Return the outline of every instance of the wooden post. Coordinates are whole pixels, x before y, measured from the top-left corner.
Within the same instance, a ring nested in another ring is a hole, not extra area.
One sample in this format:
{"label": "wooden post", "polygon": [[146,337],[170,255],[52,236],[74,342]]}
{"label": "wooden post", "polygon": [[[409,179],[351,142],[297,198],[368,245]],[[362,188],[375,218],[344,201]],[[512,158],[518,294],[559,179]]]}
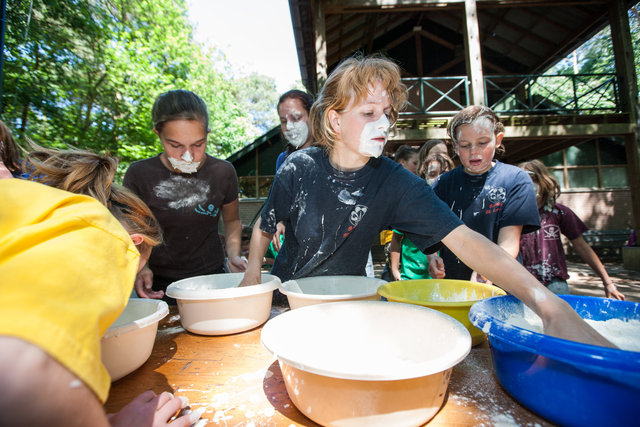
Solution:
{"label": "wooden post", "polygon": [[478,20],[476,4],[476,0],[465,0],[464,17],[464,38],[465,48],[466,68],[470,83],[471,104],[476,105],[485,105],[485,100],[480,40]]}
{"label": "wooden post", "polygon": [[328,74],[327,65],[327,51],[326,30],[325,15],[323,5],[321,0],[316,0],[314,3],[315,16],[314,17],[314,27],[316,62],[316,75],[317,91],[319,92],[327,78]]}
{"label": "wooden post", "polygon": [[627,2],[623,0],[610,0],[608,5],[614,54],[617,74],[619,82],[620,97],[624,111],[629,113],[630,121],[633,125],[631,134],[625,135],[625,147],[627,156],[628,172],[628,177],[631,193],[631,198],[634,224],[632,225],[636,231],[636,236],[640,236],[640,148],[638,128],[639,123],[638,110],[638,90],[634,62],[634,55],[628,17]]}

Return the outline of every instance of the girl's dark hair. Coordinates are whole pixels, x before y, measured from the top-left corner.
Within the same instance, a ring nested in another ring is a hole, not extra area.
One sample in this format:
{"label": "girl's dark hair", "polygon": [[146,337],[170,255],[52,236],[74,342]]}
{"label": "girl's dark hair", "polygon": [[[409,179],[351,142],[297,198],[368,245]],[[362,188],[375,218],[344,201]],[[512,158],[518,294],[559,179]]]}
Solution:
{"label": "girl's dark hair", "polygon": [[159,95],[156,99],[152,108],[152,119],[154,128],[160,133],[165,123],[175,120],[194,120],[202,123],[206,131],[209,131],[208,122],[208,111],[205,103],[199,96],[192,92],[187,90],[172,90]]}
{"label": "girl's dark hair", "polygon": [[394,156],[394,160],[397,162],[409,160],[410,158],[418,153],[418,151],[414,148],[410,146],[405,145],[401,145],[395,152]]}
{"label": "girl's dark hair", "polygon": [[143,235],[143,243],[138,247],[141,254],[163,242],[159,224],[150,209],[141,199],[128,189],[113,183],[118,163],[116,159],[107,154],[103,155],[90,151],[73,148],[66,150],[62,150],[40,147],[34,143],[30,143],[32,151],[28,152],[23,163],[23,169],[30,174],[30,179],[63,190],[92,197],[108,208],[112,215],[118,219],[125,229],[131,234],[136,233]]}
{"label": "girl's dark hair", "polygon": [[21,173],[21,162],[19,154],[19,148],[13,137],[11,132],[4,122],[0,121],[0,159],[11,173],[14,175]]}
{"label": "girl's dark hair", "polygon": [[518,167],[522,169],[528,173],[534,183],[538,185],[539,189],[539,195],[541,200],[541,206],[553,206],[562,191],[556,178],[540,160],[531,160],[519,164]]}
{"label": "girl's dark hair", "polygon": [[286,99],[295,99],[299,100],[307,112],[309,113],[314,102],[313,97],[309,94],[303,91],[295,89],[292,89],[282,94],[279,99],[277,105],[277,109]]}

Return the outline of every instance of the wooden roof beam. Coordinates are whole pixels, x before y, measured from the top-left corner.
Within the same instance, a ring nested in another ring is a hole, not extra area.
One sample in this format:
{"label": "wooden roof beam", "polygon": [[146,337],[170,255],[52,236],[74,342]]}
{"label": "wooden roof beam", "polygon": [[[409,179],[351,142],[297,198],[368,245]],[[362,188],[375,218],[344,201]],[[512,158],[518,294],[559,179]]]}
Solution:
{"label": "wooden roof beam", "polygon": [[[556,44],[538,35],[531,31],[527,28],[520,27],[506,20],[502,20],[499,24],[517,31],[525,35],[523,36],[529,37],[533,39],[537,42],[547,45],[549,47],[553,48],[557,46]],[[566,33],[566,28],[562,30]],[[545,20],[547,22],[551,21]]]}

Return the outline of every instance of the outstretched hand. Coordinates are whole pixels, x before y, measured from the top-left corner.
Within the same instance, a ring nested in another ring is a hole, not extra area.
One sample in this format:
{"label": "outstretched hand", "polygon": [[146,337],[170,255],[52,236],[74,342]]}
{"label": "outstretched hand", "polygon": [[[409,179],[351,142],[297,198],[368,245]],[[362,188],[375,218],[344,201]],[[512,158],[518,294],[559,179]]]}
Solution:
{"label": "outstretched hand", "polygon": [[239,287],[249,286],[259,284],[261,281],[261,276],[259,272],[257,275],[252,274],[251,272],[247,271],[244,275],[239,285]]}
{"label": "outstretched hand", "polygon": [[444,263],[442,258],[434,254],[432,254],[427,256],[429,262],[428,265],[428,271],[430,276],[435,279],[442,279],[446,276]]}
{"label": "outstretched hand", "polygon": [[568,340],[605,347],[618,348],[610,342],[588,324],[563,300],[554,296],[553,300],[545,299],[540,300],[543,302],[545,314],[550,314],[550,316],[542,316],[544,327],[544,333],[548,335]]}
{"label": "outstretched hand", "polygon": [[134,284],[134,288],[139,297],[144,298],[157,299],[161,299],[164,295],[164,291],[155,291],[152,289],[153,279],[153,273],[147,265],[138,273]]}
{"label": "outstretched hand", "polygon": [[173,416],[179,411],[187,406],[188,402],[186,398],[173,396],[171,393],[164,392],[157,396],[153,391],[147,391],[138,396],[121,410],[117,413],[107,415],[110,425],[114,427],[134,427],[141,426],[162,427],[170,425],[172,427],[187,427],[199,420],[203,410],[197,410],[172,420]]}
{"label": "outstretched hand", "polygon": [[613,283],[609,284],[610,285],[605,284],[605,295],[607,298],[611,298],[624,301],[625,300],[625,296],[621,293]]}
{"label": "outstretched hand", "polygon": [[245,272],[247,268],[248,264],[245,258],[239,256],[235,256],[227,259],[227,265],[231,273],[236,273]]}
{"label": "outstretched hand", "polygon": [[470,277],[470,281],[473,282],[485,283],[486,284],[492,285],[492,282],[480,274],[475,271],[473,271]]}
{"label": "outstretched hand", "polygon": [[277,253],[281,250],[281,236],[283,236],[285,232],[285,226],[283,222],[278,222],[276,225],[276,231],[272,238],[273,247]]}

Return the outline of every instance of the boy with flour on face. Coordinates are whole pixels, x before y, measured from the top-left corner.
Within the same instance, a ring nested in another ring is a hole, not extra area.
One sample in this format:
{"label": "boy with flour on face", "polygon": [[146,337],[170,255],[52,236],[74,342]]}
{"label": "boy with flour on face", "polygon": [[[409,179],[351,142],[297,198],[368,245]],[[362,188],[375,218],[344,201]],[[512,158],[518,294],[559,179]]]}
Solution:
{"label": "boy with flour on face", "polygon": [[[483,106],[468,106],[454,116],[447,129],[461,163],[458,167],[438,177],[433,186],[434,191],[467,226],[497,244],[514,258],[518,258],[520,235],[538,230],[540,226],[540,218],[538,214],[534,190],[531,181],[525,172],[514,166],[502,163],[494,159],[496,152],[503,151],[502,142],[504,135],[504,127],[496,115],[490,108]],[[464,263],[450,249],[444,248],[440,252],[440,258],[432,257],[430,265],[430,272],[433,277],[464,280],[485,281],[478,273]]]}
{"label": "boy with flour on face", "polygon": [[546,289],[515,260],[490,241],[466,227],[434,193],[423,180],[389,159],[380,157],[391,126],[406,103],[406,87],[401,83],[399,67],[387,59],[372,57],[346,59],[330,75],[311,111],[311,122],[314,139],[320,146],[296,152],[291,155],[276,177],[261,217],[256,223],[251,241],[248,267],[241,285],[259,284],[263,256],[279,221],[284,221],[286,226],[285,241],[272,270],[281,280],[320,275],[363,275],[369,249],[382,229],[399,229],[423,251],[433,248],[441,241],[466,263],[519,298],[542,318],[548,334],[578,341],[611,346],[608,342],[589,326],[562,300]]}

